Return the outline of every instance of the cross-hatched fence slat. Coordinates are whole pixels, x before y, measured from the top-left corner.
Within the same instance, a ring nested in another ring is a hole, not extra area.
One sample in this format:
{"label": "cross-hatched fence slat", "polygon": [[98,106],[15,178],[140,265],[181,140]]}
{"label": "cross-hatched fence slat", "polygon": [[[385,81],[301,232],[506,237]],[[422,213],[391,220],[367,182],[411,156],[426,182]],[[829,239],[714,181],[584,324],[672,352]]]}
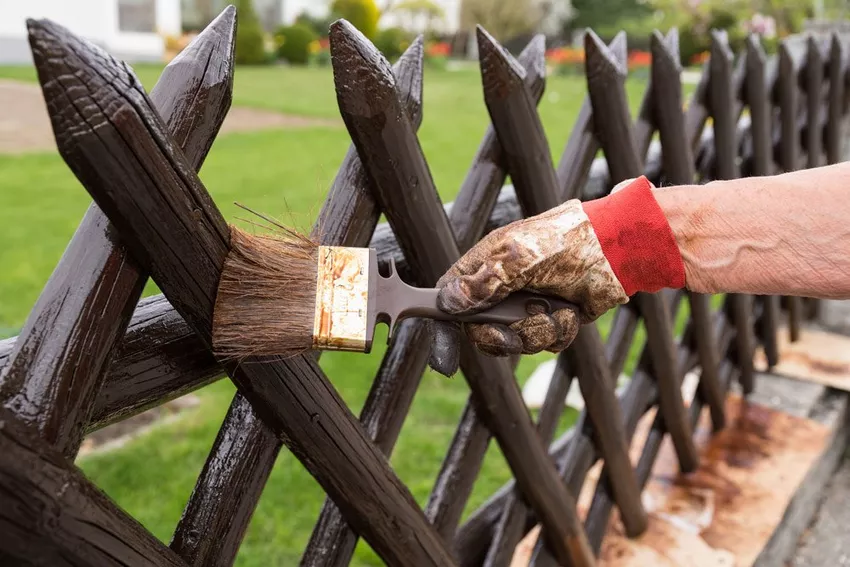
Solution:
{"label": "cross-hatched fence slat", "polygon": [[[113,64],[107,69],[124,80],[108,83],[90,68],[99,61],[92,46],[79,45],[71,52],[60,40],[58,48],[74,74],[91,76],[93,92],[105,100],[94,119],[100,120],[97,136],[78,132],[72,138],[56,132],[63,158],[76,165],[74,169],[86,189],[118,228],[136,257],[146,266],[166,296],[203,341],[209,345],[215,291],[228,244],[229,228],[181,153],[176,152],[143,90],[122,91],[117,85],[130,84],[129,69]],[[390,563],[415,562],[451,565],[452,560],[404,485],[398,480],[310,355],[255,365],[250,360],[238,365],[229,362],[227,372],[267,425],[301,458],[323,487],[344,509],[360,534]],[[69,32],[48,22],[37,24],[61,38]],[[377,505],[383,508],[383,521],[368,519]],[[109,142],[109,152],[97,151],[103,139]],[[70,36],[65,42],[79,42]],[[47,98],[48,110],[54,108]]]}
{"label": "cross-hatched fence slat", "polygon": [[[727,295],[716,312],[708,296],[682,291],[642,294],[615,311],[606,341],[595,325],[587,325],[560,355],[536,424],[525,407],[514,373],[518,359],[485,358],[460,336],[461,368],[471,392],[426,506],[420,508],[388,463],[428,361],[429,324],[417,318],[401,323],[382,361],[358,421],[319,367],[319,353],[237,364],[216,360],[210,350],[212,308],[220,270],[229,247],[229,228],[196,175],[230,106],[236,13],[229,7],[166,68],[149,97],[127,67],[54,23],[30,21],[30,41],[60,153],[94,201],[19,336],[0,342],[0,493],[20,492],[20,506],[0,507],[0,558],[29,563],[108,565],[129,557],[134,564],[231,565],[280,450],[291,450],[328,494],[300,564],[307,566],[348,565],[360,536],[390,565],[508,565],[518,542],[536,523],[543,527],[531,565],[593,565],[616,507],[629,537],[647,529],[640,497],[665,438],[671,438],[684,473],[699,464],[692,432],[706,407],[715,431],[725,427],[724,396],[737,381],[746,395],[754,389],[754,351],[763,347],[769,366],[777,364],[780,308],[786,309],[792,341],[819,304],[808,299]],[[441,204],[416,134],[422,115],[423,45],[420,37],[391,69],[372,44],[345,22],[336,22],[330,33],[335,81],[364,88],[336,90],[341,114],[352,141],[312,232],[322,244],[376,248],[383,271],[393,260],[406,282],[431,286],[459,255],[496,227],[545,211],[568,199],[598,198],[623,179],[644,174],[657,184],[691,184],[839,162],[848,106],[848,51],[844,35],[784,39],[770,58],[752,36],[736,64],[725,33],[713,33],[711,57],[684,112],[677,31],[651,35],[651,76],[635,119],[630,116],[624,87],[627,37],[620,32],[607,47],[591,31],[586,37],[588,92],[556,169],[536,108],[545,88],[545,41],[536,36],[515,60],[482,28],[477,33],[484,100],[491,121],[454,203]],[[187,393],[228,375],[238,389],[169,546],[165,546],[113,503],[69,463],[85,434]],[[497,441],[514,477],[459,525],[491,439]],[[572,380],[577,380],[587,405],[573,428],[552,440]],[[597,461],[604,463],[583,525],[575,501]],[[627,453],[640,419],[649,411],[657,411],[634,468]],[[614,386],[635,346],[641,348],[636,368],[619,396]],[[688,371],[701,370],[694,399],[686,407],[680,388]],[[164,294],[138,301],[148,273]],[[672,328],[686,298],[691,312],[679,337]],[[50,523],[46,510],[60,510],[75,522]],[[646,329],[646,344],[634,345],[640,325]],[[81,528],[85,523],[101,528],[97,534]]]}

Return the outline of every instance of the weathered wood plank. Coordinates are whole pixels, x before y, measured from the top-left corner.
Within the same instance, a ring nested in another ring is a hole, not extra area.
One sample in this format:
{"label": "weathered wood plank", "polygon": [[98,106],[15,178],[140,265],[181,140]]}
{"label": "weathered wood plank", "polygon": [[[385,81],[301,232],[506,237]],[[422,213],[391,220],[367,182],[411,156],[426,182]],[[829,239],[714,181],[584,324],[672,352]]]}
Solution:
{"label": "weathered wood plank", "polygon": [[[670,183],[678,185],[690,185],[694,183],[696,175],[692,150],[686,129],[686,119],[681,109],[682,90],[680,77],[681,67],[678,46],[672,45],[655,32],[651,40],[652,64],[651,70],[654,89],[654,115],[657,121],[663,151],[662,160],[665,177]],[[720,354],[711,323],[712,313],[709,296],[687,292],[696,345],[699,356],[701,371],[699,386],[701,396],[709,406],[715,431],[723,428],[725,423],[724,404],[719,377],[719,362]]]}
{"label": "weathered wood plank", "polygon": [[[474,400],[470,397],[465,406],[455,434],[442,464],[426,506],[426,514],[443,538],[450,542],[456,529],[489,445],[490,433],[482,422],[474,407]],[[497,200],[507,175],[503,152],[494,128],[490,124],[475,156],[471,167],[461,186],[457,199],[451,209],[444,207],[453,230],[459,251],[463,253],[483,236],[489,215]],[[545,38],[536,35],[520,54],[518,60],[526,71],[525,82],[536,103],[540,102],[545,86]],[[398,247],[399,258],[405,258]],[[517,360],[511,360],[514,367]]]}
{"label": "weathered wood plank", "polygon": [[[205,343],[210,344],[213,307],[219,277],[229,245],[229,229],[198,178],[163,129],[162,123],[130,70],[100,56],[100,52],[57,25],[41,21],[37,28],[38,41],[55,51],[76,76],[84,78],[84,88],[68,93],[58,83],[43,87],[50,111],[66,118],[65,129],[57,133],[57,142],[64,157],[103,211],[108,215],[137,259],[147,268],[170,302]],[[284,360],[230,362],[226,366],[229,375],[263,421],[290,448],[344,512],[348,520],[389,565],[406,565],[412,561],[447,566],[454,563],[407,489],[392,472],[380,451],[374,446],[310,355]],[[71,102],[83,99],[90,101],[83,116]]]}
{"label": "weathered wood plank", "polygon": [[[440,205],[432,179],[417,139],[394,94],[392,76],[387,62],[369,42],[347,22],[341,21],[332,25],[330,35],[335,84],[341,113],[360,156],[372,179],[375,192],[417,278],[423,285],[433,285],[460,255],[444,210]],[[554,548],[562,561],[580,565],[594,563],[574,512],[574,502],[559,481],[555,470],[538,438],[506,360],[482,356],[462,338],[461,367],[486,423],[495,436],[525,495],[542,519],[546,532],[552,535]]]}
{"label": "weathered wood plank", "polygon": [[57,567],[86,565],[119,566],[134,565],[145,566],[186,565],[182,560],[109,499],[58,451],[39,437],[34,429],[22,423],[8,410],[0,408],[0,501],[0,553],[6,565],[48,565]]}
{"label": "weathered wood plank", "polygon": [[[746,60],[747,64],[746,99],[750,114],[753,151],[752,176],[770,176],[774,170],[773,158],[772,135],[773,108],[768,89],[767,58],[756,35],[749,35],[747,42]],[[778,361],[777,331],[780,307],[778,296],[763,296],[759,298],[762,308],[762,315],[759,336],[766,352],[769,365],[773,367]]]}
{"label": "weathered wood plank", "polygon": [[[587,74],[588,88],[595,111],[595,128],[614,180],[621,180],[640,176],[643,171],[642,162],[635,141],[624,88],[625,72],[595,34],[588,32],[585,43],[588,70]],[[659,380],[660,388],[661,412],[664,416],[668,430],[676,447],[682,469],[688,471],[696,468],[697,458],[691,432],[686,420],[680,392],[676,386],[678,382],[671,319],[668,307],[659,295],[640,294],[634,298],[644,319],[647,332],[647,342],[652,355],[652,373]]]}
{"label": "weathered wood plank", "polygon": [[[542,124],[516,67],[502,48],[489,35],[479,32],[479,51],[485,102],[505,153],[509,171],[525,216],[536,215],[559,205],[558,184]],[[616,407],[614,384],[604,357],[604,346],[595,324],[582,327],[570,348],[560,355],[576,373],[595,428],[595,435],[605,459],[610,461],[616,472],[612,480],[627,530],[636,536],[645,529],[646,521],[636,481],[627,456],[627,448],[620,414],[611,410]],[[495,539],[485,565],[501,565],[508,561],[519,538],[508,540],[504,537]],[[511,506],[517,515],[516,520],[509,517],[510,510],[506,508],[502,525],[509,523],[521,524],[526,512],[517,502]],[[540,418],[552,419],[546,414],[561,411],[564,397],[555,407],[545,406]],[[562,381],[552,381],[550,387],[562,388]],[[511,530],[513,534],[520,536],[519,530]],[[515,502],[521,498],[517,493]]]}
{"label": "weathered wood plank", "polygon": [[[786,39],[780,42],[779,49],[779,82],[778,87],[781,130],[779,165],[784,171],[788,172],[796,170],[800,161],[800,138],[797,117],[801,110],[800,95],[798,85],[805,53],[792,48],[790,41]],[[786,297],[789,325],[793,341],[798,339],[802,322],[802,302],[800,297]]]}
{"label": "weathered wood plank", "polygon": [[[740,177],[740,171],[737,161],[738,137],[736,129],[737,120],[732,65],[733,56],[725,34],[713,32],[710,66],[711,75],[710,96],[714,133],[714,149],[716,157],[717,179],[734,179]],[[755,343],[752,316],[752,296],[735,294],[731,296],[730,310],[738,332],[736,337],[737,353],[737,362],[741,370],[740,374],[741,384],[746,394],[754,389],[754,372],[752,361],[754,354]]]}
{"label": "weathered wood plank", "polygon": [[[31,313],[3,371],[0,395],[3,405],[41,432],[42,437],[71,457],[76,454],[108,370],[114,346],[124,335],[147,278],[121,243],[117,233],[101,210],[93,203],[87,212]],[[231,6],[166,68],[151,94],[151,98],[192,166],[199,170],[230,106],[232,87],[232,34],[227,31],[234,26],[235,11]],[[44,64],[38,66],[39,80],[44,84],[61,81],[69,84],[73,81],[61,63],[46,53],[40,55]],[[53,115],[54,129],[61,118]]]}
{"label": "weathered wood plank", "polygon": [[[427,329],[423,321],[411,320],[403,323],[397,331],[385,355],[360,414],[360,420],[370,437],[386,456],[391,454],[427,363],[429,351]],[[324,245],[366,246],[380,217],[380,210],[369,186],[370,182],[353,144],[346,155],[313,230],[314,236]],[[306,549],[301,559],[301,565],[348,565],[354,552],[358,539],[356,532],[349,526],[340,510],[331,499],[326,499]],[[397,90],[406,112],[415,128],[421,124],[422,112],[424,50],[422,38],[418,37],[399,58],[393,69],[397,82]]]}

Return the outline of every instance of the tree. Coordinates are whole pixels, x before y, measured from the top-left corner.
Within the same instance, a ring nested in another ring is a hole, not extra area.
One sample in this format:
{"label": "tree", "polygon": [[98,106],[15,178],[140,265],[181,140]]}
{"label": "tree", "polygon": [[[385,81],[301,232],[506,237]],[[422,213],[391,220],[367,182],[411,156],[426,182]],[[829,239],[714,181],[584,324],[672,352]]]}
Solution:
{"label": "tree", "polygon": [[405,14],[409,20],[409,24],[408,29],[416,29],[415,22],[424,20],[426,33],[431,30],[435,21],[443,19],[445,15],[443,8],[438,4],[432,0],[403,0],[397,4],[391,6],[391,8],[385,8],[386,12],[392,11],[394,13]]}
{"label": "tree", "polygon": [[799,32],[805,19],[814,17],[814,3],[810,0],[757,0],[752,2],[754,11],[773,17],[776,22],[777,33],[781,37],[790,34]]}
{"label": "tree", "polygon": [[[813,3],[809,0],[701,0],[697,2],[690,0],[652,0],[651,5],[656,13],[663,16],[656,24],[659,29],[678,27],[680,34],[680,51],[683,63],[687,63],[693,55],[708,50],[711,44],[710,31],[714,29],[722,29],[728,32],[730,46],[736,52],[743,48],[746,35],[750,29],[757,28],[756,21],[772,20],[771,28],[779,38],[799,32],[805,19],[813,16]],[[762,41],[776,42],[775,36]]]}
{"label": "tree", "polygon": [[311,27],[302,23],[297,23],[293,25],[279,28],[276,33],[276,38],[280,43],[277,50],[278,56],[292,64],[297,65],[306,65],[309,61],[311,44],[318,39],[318,36]]}
{"label": "tree", "polygon": [[328,35],[330,26],[336,18],[330,13],[322,17],[317,17],[311,16],[307,11],[302,11],[296,18],[294,23],[309,27],[320,37],[324,37]]}
{"label": "tree", "polygon": [[380,12],[374,0],[334,0],[331,5],[331,13],[337,17],[345,19],[349,22],[368,38],[371,39],[375,37],[378,21],[380,17]]}
{"label": "tree", "polygon": [[616,26],[618,22],[628,19],[636,19],[643,18],[652,13],[652,9],[647,2],[640,0],[572,0],[573,16],[569,23],[570,27],[574,29],[591,28],[596,29]]}
{"label": "tree", "polygon": [[260,22],[253,8],[252,0],[236,0],[237,18],[237,33],[235,51],[235,64],[259,64],[267,61],[265,50],[263,32]]}
{"label": "tree", "polygon": [[523,34],[533,32],[540,21],[540,13],[537,3],[530,0],[463,0],[461,7],[461,28],[468,30],[479,24],[483,27],[498,40],[504,42]]}

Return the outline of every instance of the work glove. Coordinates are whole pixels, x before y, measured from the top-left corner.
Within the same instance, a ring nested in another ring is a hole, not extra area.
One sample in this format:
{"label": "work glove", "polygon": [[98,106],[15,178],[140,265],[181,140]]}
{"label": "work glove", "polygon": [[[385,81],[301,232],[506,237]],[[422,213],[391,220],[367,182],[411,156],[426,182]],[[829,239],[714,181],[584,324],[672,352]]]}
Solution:
{"label": "work glove", "polygon": [[491,232],[459,259],[437,283],[439,308],[452,314],[470,314],[490,308],[515,291],[525,290],[558,296],[575,305],[576,309],[565,308],[550,314],[539,312],[511,325],[432,323],[432,348],[429,363],[434,370],[448,376],[457,371],[461,327],[469,340],[484,354],[496,356],[558,352],[568,347],[577,334],[580,325],[590,323],[612,308],[628,302],[630,296],[638,291],[655,292],[663,287],[684,287],[684,265],[669,224],[652,193],[653,187],[645,177],[621,182],[608,197],[584,203],[573,199],[539,215],[515,222]]}

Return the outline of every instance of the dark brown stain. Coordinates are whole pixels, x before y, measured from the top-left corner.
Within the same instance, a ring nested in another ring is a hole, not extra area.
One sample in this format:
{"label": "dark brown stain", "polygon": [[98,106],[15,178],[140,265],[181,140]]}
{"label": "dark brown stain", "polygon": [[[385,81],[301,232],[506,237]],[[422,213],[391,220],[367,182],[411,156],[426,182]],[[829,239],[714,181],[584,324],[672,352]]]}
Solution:
{"label": "dark brown stain", "polygon": [[0,533],[0,556],[4,565],[45,565],[68,567],[75,565],[104,565],[151,564],[176,567],[185,565],[183,560],[122,510],[65,458],[64,454],[42,439],[36,430],[22,422],[6,408],[0,408],[0,490],[3,494],[2,529]]}
{"label": "dark brown stain", "polygon": [[825,373],[837,375],[843,375],[850,372],[850,364],[844,363],[839,363],[813,359],[808,357],[810,367],[814,370]]}
{"label": "dark brown stain", "polygon": [[767,458],[770,454],[768,448],[771,442],[770,429],[772,415],[769,409],[742,400],[740,405],[738,414],[728,428],[721,431],[714,435],[701,455],[702,461],[699,469],[692,473],[677,476],[673,479],[666,479],[674,485],[689,489],[709,489],[714,491],[717,506],[728,506],[742,494],[740,486],[722,472],[724,468],[747,469],[753,468],[756,462]]}
{"label": "dark brown stain", "polygon": [[794,360],[798,361],[814,371],[832,375],[845,375],[850,373],[850,363],[830,361],[816,358],[806,352],[796,351],[783,353],[784,360]]}

